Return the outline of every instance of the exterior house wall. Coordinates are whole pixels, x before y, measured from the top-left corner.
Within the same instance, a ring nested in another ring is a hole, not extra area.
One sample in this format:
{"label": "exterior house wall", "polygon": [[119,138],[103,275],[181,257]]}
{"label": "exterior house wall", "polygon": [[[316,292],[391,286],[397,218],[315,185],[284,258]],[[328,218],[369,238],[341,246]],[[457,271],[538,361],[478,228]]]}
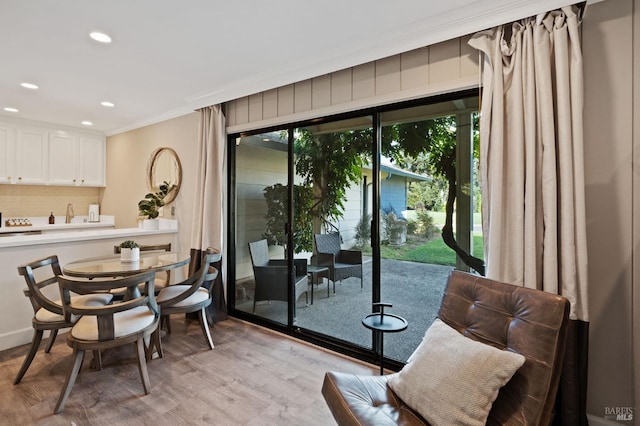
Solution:
{"label": "exterior house wall", "polygon": [[[266,228],[266,217],[267,209],[263,191],[265,187],[278,183],[287,184],[287,152],[256,146],[249,146],[241,144],[237,146],[236,157],[237,224],[238,228],[236,235],[236,275],[237,279],[253,276],[251,261],[247,244],[252,241],[260,240]],[[283,250],[279,250],[279,253],[272,253],[274,258],[283,258]]]}

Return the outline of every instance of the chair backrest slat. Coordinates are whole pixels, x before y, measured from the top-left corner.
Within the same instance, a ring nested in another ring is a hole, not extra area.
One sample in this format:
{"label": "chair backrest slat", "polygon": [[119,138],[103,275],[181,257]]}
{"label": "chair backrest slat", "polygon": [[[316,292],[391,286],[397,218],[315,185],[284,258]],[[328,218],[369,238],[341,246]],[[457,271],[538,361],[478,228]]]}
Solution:
{"label": "chair backrest slat", "polygon": [[[50,298],[45,295],[42,290],[51,285],[58,283],[58,277],[62,274],[57,255],[53,255],[48,257],[34,261],[18,267],[18,273],[24,277],[29,291],[24,293],[29,297],[35,312],[39,309],[43,308],[57,314],[63,315],[62,306],[56,303]],[[35,275],[46,277],[38,279]]]}
{"label": "chair backrest slat", "polygon": [[336,255],[340,252],[341,248],[341,239],[339,233],[331,233],[327,234],[315,234],[316,251],[319,253],[323,253]]}
{"label": "chair backrest slat", "polygon": [[250,254],[253,266],[264,266],[268,265],[269,261],[269,257],[267,240],[263,239],[255,242],[250,242],[249,245]]}

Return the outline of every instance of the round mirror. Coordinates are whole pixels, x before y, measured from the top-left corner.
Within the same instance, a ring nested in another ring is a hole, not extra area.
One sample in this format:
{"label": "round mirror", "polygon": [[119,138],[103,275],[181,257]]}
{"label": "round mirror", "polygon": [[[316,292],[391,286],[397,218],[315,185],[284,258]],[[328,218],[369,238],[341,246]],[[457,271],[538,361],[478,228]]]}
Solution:
{"label": "round mirror", "polygon": [[155,150],[152,154],[149,161],[147,179],[148,177],[148,186],[151,191],[155,192],[159,191],[159,188],[165,181],[176,186],[175,187],[165,198],[165,205],[169,204],[174,201],[181,187],[182,173],[181,163],[177,154],[173,149],[167,147],[163,147]]}

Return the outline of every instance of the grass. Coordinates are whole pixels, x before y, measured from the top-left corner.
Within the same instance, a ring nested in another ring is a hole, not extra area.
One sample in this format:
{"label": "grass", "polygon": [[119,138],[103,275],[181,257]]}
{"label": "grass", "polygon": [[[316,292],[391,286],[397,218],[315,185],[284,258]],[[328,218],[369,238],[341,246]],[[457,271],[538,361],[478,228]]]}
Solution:
{"label": "grass", "polygon": [[[456,255],[454,251],[445,244],[441,237],[439,235],[427,241],[415,239],[408,239],[407,243],[400,246],[392,246],[386,244],[381,246],[381,257],[387,259],[401,260],[408,261],[451,266],[455,266],[456,262]],[[473,237],[473,251],[476,257],[483,258],[483,239],[481,234],[475,233]],[[371,254],[371,247],[367,247],[362,251],[366,254]]]}

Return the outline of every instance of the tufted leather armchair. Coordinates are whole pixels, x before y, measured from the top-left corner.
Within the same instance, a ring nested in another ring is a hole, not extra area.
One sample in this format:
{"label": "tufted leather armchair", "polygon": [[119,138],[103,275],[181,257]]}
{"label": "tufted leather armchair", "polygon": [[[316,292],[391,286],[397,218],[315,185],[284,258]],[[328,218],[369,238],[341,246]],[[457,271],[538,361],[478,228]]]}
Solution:
{"label": "tufted leather armchair", "polygon": [[[532,425],[549,425],[552,420],[555,399],[560,378],[564,354],[569,310],[569,302],[563,297],[536,290],[520,287],[453,270],[449,278],[438,314],[439,318],[465,336],[501,349],[507,349],[522,354],[526,359],[525,363],[500,391],[492,407],[487,424]],[[351,374],[328,372],[325,376],[322,393],[338,425],[424,425],[428,423],[394,394],[387,384],[387,376],[358,376]]]}

